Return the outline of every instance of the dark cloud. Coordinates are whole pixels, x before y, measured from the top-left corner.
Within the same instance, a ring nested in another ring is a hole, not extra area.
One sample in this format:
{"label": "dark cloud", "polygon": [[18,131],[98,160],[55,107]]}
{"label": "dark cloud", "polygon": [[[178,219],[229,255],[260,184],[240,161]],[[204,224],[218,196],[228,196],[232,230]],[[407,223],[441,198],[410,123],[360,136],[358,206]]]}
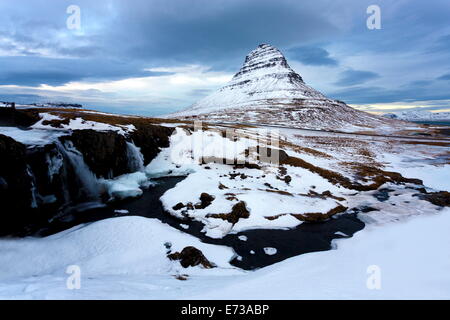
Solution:
{"label": "dark cloud", "polygon": [[336,66],[339,62],[335,59],[330,57],[330,55],[328,51],[324,49],[319,47],[308,46],[299,47],[290,49],[287,54],[288,58],[291,58],[300,62],[307,65],[321,65]]}
{"label": "dark cloud", "polygon": [[46,102],[48,99],[40,95],[30,94],[11,94],[1,93],[0,91],[0,101],[12,102],[13,101],[17,103],[29,104],[32,103]]}
{"label": "dark cloud", "polygon": [[[196,64],[211,66],[213,71],[234,72],[238,70],[246,54],[260,43],[270,43],[285,51],[287,57],[313,67],[329,68],[350,67],[343,62],[355,56],[362,58],[379,55],[378,64],[396,55],[405,55],[405,61],[398,59],[398,66],[393,67],[401,79],[397,83],[392,71],[387,79],[382,69],[375,72],[349,69],[343,72],[335,85],[343,100],[371,103],[393,101],[421,96],[449,98],[450,94],[442,85],[446,81],[414,80],[414,72],[419,69],[437,80],[449,80],[450,74],[441,75],[442,67],[450,58],[450,35],[447,31],[450,3],[446,0],[423,1],[419,0],[406,1],[376,0],[381,9],[382,30],[368,30],[366,26],[366,8],[373,4],[372,0],[318,0],[312,1],[274,0],[139,0],[71,1],[27,0],[26,5],[17,5],[17,1],[3,0],[0,4],[0,85],[9,84],[24,86],[37,86],[41,84],[58,85],[73,81],[97,81],[161,75],[144,72],[145,68],[161,66],[166,67]],[[75,3],[81,7],[81,30],[76,32],[66,29],[66,7]],[[388,90],[376,87],[365,88],[361,85],[376,78],[394,83]],[[161,109],[165,105],[183,104],[174,93],[172,102],[163,99],[150,103],[152,107]],[[190,96],[199,98],[208,93],[202,87],[192,91]],[[415,92],[422,87],[426,87],[422,94]],[[105,105],[111,103],[105,93]],[[410,80],[403,80],[411,73]]]}
{"label": "dark cloud", "polygon": [[380,75],[374,72],[369,71],[355,70],[350,69],[341,73],[340,78],[335,84],[339,86],[351,86],[360,84],[370,80],[375,79],[380,77]]}

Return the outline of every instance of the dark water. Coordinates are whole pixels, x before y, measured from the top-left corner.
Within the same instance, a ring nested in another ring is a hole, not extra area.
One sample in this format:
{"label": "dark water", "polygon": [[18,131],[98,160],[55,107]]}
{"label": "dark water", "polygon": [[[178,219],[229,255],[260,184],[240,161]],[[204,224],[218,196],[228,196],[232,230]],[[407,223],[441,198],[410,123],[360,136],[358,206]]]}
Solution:
{"label": "dark water", "polygon": [[[67,216],[56,219],[46,226],[40,229],[35,235],[43,236],[53,234],[80,224],[118,216],[113,210],[120,209],[125,209],[130,212],[124,215],[133,215],[156,218],[162,222],[182,231],[195,236],[205,243],[228,246],[234,249],[237,255],[231,262],[235,266],[249,270],[266,266],[300,254],[331,249],[331,240],[351,236],[356,232],[364,228],[364,223],[358,220],[355,212],[341,215],[324,222],[316,223],[303,223],[294,229],[261,229],[245,231],[235,234],[229,234],[221,239],[212,239],[202,234],[203,224],[190,220],[181,220],[174,217],[165,212],[159,199],[162,194],[167,190],[173,187],[185,177],[167,177],[158,180],[158,184],[146,190],[140,198],[119,202],[101,207],[92,207],[88,206],[81,211],[75,211]],[[274,255],[267,255],[263,249],[267,247],[276,248],[278,252]],[[180,224],[189,225],[188,229],[181,228]],[[239,236],[247,237],[246,241],[239,240]],[[339,231],[347,236],[335,234]]]}

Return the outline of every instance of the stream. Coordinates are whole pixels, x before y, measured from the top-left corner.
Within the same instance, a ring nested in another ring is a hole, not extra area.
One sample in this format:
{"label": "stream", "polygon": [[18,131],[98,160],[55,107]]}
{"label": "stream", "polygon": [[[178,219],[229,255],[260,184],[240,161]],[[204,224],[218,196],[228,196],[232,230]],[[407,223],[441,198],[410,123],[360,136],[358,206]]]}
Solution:
{"label": "stream", "polygon": [[[141,197],[108,204],[94,203],[86,203],[75,208],[68,214],[58,218],[41,227],[37,232],[33,232],[33,236],[45,236],[59,232],[77,225],[114,217],[134,215],[157,219],[181,231],[192,235],[200,239],[204,243],[227,246],[232,248],[236,254],[230,263],[235,266],[247,270],[252,270],[270,265],[288,258],[310,252],[323,251],[332,249],[332,241],[336,239],[350,237],[356,232],[364,228],[364,223],[357,218],[356,213],[345,213],[323,222],[309,223],[305,222],[294,228],[288,229],[257,229],[244,231],[237,233],[231,233],[220,239],[213,239],[208,237],[202,232],[203,224],[196,221],[178,219],[165,212],[159,199],[165,191],[173,187],[185,177],[165,177],[154,180],[157,184],[144,191]],[[268,248],[276,248],[276,254],[268,254],[266,252],[273,253]],[[124,213],[126,209],[129,213]]]}

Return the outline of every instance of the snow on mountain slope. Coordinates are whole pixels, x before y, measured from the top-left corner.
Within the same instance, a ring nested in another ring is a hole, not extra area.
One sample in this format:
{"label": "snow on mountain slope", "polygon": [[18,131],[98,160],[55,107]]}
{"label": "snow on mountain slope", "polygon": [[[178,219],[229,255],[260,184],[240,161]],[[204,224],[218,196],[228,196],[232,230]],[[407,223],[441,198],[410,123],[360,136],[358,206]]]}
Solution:
{"label": "snow on mountain slope", "polygon": [[433,121],[446,120],[450,120],[450,112],[438,112],[434,113],[429,111],[423,110],[407,110],[409,111],[404,111],[384,114],[383,117],[391,119],[405,120],[410,121]]}
{"label": "snow on mountain slope", "polygon": [[290,67],[282,53],[274,47],[267,44],[261,44],[246,57],[244,64],[240,70],[227,85],[196,103],[186,110],[170,115],[172,117],[196,118],[202,120],[244,122],[285,125],[316,129],[338,129],[348,131],[356,131],[358,127],[371,128],[389,127],[393,125],[392,121],[353,109],[341,101],[329,99],[319,92],[305,84],[301,76]]}

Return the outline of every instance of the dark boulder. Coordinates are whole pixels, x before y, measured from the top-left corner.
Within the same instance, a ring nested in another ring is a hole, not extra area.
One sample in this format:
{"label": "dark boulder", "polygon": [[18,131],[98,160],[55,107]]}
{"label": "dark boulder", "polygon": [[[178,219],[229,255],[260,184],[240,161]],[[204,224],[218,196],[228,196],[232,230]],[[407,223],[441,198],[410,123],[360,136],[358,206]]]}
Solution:
{"label": "dark boulder", "polygon": [[184,248],[181,252],[176,252],[168,255],[169,260],[179,260],[181,265],[185,268],[201,265],[205,268],[213,268],[214,266],[203,254],[200,250],[191,246],[189,246]]}
{"label": "dark boulder", "polygon": [[200,198],[199,198],[201,202],[196,204],[194,207],[197,209],[203,209],[207,207],[214,201],[215,197],[205,192],[203,192],[202,194],[201,192]]}
{"label": "dark boulder", "polygon": [[233,224],[238,223],[239,219],[244,218],[244,219],[249,218],[250,214],[249,210],[246,207],[245,201],[241,201],[237,203],[232,207],[232,211],[229,213],[223,214],[225,213],[215,214],[208,214],[207,217],[215,218],[219,218],[227,221]]}

